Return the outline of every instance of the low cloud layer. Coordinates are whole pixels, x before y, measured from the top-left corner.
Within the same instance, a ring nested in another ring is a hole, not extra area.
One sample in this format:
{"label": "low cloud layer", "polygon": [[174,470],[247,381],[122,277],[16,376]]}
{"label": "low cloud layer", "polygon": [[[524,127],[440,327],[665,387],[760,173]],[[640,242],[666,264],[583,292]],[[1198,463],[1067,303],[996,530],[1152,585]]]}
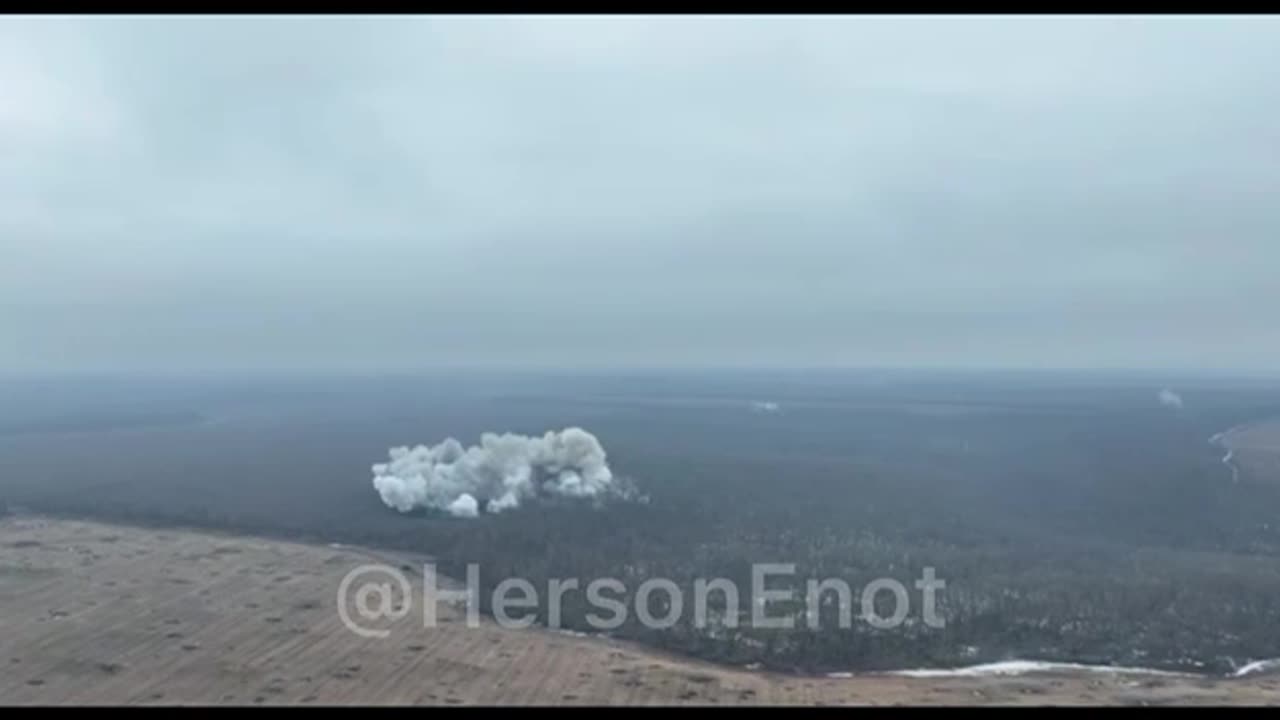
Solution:
{"label": "low cloud layer", "polygon": [[1280,18],[1274,17],[1025,17],[515,17],[131,17],[5,16],[0,28],[0,369],[391,368],[512,363],[549,365],[794,364],[1271,368],[1280,348],[1273,308],[1280,307],[1280,166],[1272,158],[1280,142]]}

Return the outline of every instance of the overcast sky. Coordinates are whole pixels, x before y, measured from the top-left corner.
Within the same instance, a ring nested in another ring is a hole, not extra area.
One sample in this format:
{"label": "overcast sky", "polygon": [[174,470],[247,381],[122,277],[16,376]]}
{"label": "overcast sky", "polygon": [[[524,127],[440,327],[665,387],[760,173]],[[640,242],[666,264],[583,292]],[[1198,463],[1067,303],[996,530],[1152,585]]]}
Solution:
{"label": "overcast sky", "polygon": [[569,18],[1,18],[0,23],[0,369],[392,368],[465,363],[513,365],[789,364],[1273,368],[1280,362],[1280,18],[1175,18]]}

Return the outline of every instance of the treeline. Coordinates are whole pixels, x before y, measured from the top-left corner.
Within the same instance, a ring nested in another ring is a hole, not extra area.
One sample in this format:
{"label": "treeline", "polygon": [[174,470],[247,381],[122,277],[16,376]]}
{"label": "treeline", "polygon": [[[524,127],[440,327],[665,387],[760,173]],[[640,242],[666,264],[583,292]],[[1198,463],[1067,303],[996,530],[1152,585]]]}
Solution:
{"label": "treeline", "polygon": [[[740,588],[740,608],[749,613],[752,564],[794,563],[794,582],[840,578],[852,588],[856,617],[862,588],[875,578],[894,578],[909,590],[911,623],[880,631],[861,621],[841,630],[835,607],[824,606],[817,631],[806,627],[803,602],[789,607],[799,620],[793,629],[771,630],[719,622],[698,626],[689,607],[668,630],[646,628],[633,611],[612,634],[714,661],[802,672],[826,672],[967,664],[1019,657],[1226,672],[1246,660],[1280,655],[1280,482],[1230,482],[1203,428],[1150,414],[1117,412],[1098,416],[976,416],[950,422],[883,424],[885,435],[842,433],[825,418],[810,432],[769,430],[736,448],[728,430],[704,444],[717,450],[696,454],[700,438],[612,444],[613,466],[639,481],[649,504],[611,504],[600,510],[573,504],[540,505],[470,521],[430,515],[403,516],[377,506],[351,515],[351,522],[332,522],[301,504],[295,512],[272,513],[184,495],[145,509],[111,493],[65,493],[35,509],[82,513],[132,522],[180,523],[431,553],[445,573],[462,579],[470,562],[481,566],[482,598],[506,577],[523,578],[543,590],[552,579],[619,578],[632,593],[647,578],[669,578],[691,602],[695,580],[727,578]],[[944,629],[920,623],[921,597],[914,584],[928,566],[947,584],[936,596]],[[582,592],[569,592],[562,603],[561,627],[590,633],[593,608]]]}

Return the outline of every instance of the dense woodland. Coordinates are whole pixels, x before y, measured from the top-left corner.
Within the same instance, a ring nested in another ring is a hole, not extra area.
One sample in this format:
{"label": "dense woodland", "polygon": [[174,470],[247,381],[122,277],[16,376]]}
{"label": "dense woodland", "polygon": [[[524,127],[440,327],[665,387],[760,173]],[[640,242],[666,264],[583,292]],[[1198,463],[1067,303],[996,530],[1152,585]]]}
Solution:
{"label": "dense woodland", "polygon": [[[796,563],[796,587],[806,579],[841,578],[856,591],[875,577],[895,577],[909,589],[915,619],[921,597],[911,584],[930,566],[948,586],[937,594],[943,630],[916,623],[881,632],[859,622],[841,631],[829,605],[816,632],[800,621],[790,631],[694,626],[689,608],[676,628],[648,631],[634,616],[612,634],[717,661],[806,673],[967,664],[1019,657],[1227,672],[1247,660],[1280,655],[1280,480],[1247,476],[1233,484],[1208,436],[1241,422],[1280,414],[1280,393],[1267,386],[1202,383],[1182,391],[1187,406],[1175,410],[1155,403],[1157,385],[1128,378],[893,377],[872,382],[811,373],[786,376],[663,376],[609,377],[495,385],[371,380],[174,389],[107,393],[97,402],[125,417],[184,411],[225,418],[221,423],[74,433],[22,432],[0,438],[0,491],[14,506],[148,523],[176,523],[371,545],[432,554],[445,572],[461,577],[468,562],[480,564],[485,594],[503,577],[521,577],[544,589],[549,579],[617,577],[633,589],[647,577],[671,578],[692,598],[695,578],[736,580],[748,613],[751,563]],[[439,441],[447,433],[472,442],[482,429],[532,432],[578,423],[600,436],[616,473],[629,477],[649,496],[649,503],[548,503],[474,520],[395,512],[382,506],[369,484],[368,468],[394,443]],[[588,631],[586,597],[574,591],[564,596],[562,627]],[[751,399],[777,401],[778,412],[754,412]],[[67,417],[65,409],[36,418],[46,428]],[[27,388],[23,401],[42,409],[40,393]],[[804,611],[798,603],[770,608],[770,613]]]}

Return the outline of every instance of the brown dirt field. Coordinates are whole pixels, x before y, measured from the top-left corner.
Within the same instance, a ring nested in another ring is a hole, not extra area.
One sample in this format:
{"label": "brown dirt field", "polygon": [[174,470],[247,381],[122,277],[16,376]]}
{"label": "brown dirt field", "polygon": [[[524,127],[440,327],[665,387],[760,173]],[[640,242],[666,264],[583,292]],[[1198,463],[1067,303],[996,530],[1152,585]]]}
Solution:
{"label": "brown dirt field", "polygon": [[875,675],[846,678],[803,678],[721,667],[667,656],[627,644],[531,629],[502,629],[490,621],[468,629],[459,610],[440,604],[437,627],[424,628],[420,607],[422,580],[416,576],[413,612],[391,626],[388,638],[359,638],[343,626],[336,608],[341,578],[358,565],[391,558],[359,550],[176,530],[163,531],[27,516],[10,516],[0,520],[0,704],[310,704],[661,705],[684,704],[1280,704],[1280,675],[1229,680],[1088,673],[1058,673],[1011,677],[925,679]]}
{"label": "brown dirt field", "polygon": [[1254,481],[1269,482],[1280,482],[1280,418],[1248,425],[1228,432],[1222,439],[1223,444],[1233,451],[1233,460],[1240,470],[1241,476]]}

